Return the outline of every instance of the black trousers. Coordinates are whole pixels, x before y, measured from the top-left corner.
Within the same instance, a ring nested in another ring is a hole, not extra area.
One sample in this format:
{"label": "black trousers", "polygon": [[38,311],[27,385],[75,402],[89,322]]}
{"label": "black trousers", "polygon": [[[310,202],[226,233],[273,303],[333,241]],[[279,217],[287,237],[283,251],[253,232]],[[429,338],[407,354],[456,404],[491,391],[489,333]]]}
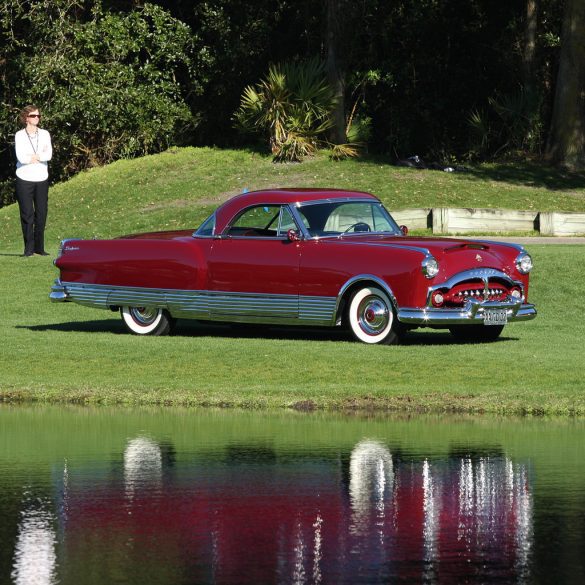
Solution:
{"label": "black trousers", "polygon": [[27,255],[44,252],[44,234],[48,208],[48,180],[39,182],[26,181],[16,177],[16,196],[19,206],[21,223],[24,241],[24,254]]}

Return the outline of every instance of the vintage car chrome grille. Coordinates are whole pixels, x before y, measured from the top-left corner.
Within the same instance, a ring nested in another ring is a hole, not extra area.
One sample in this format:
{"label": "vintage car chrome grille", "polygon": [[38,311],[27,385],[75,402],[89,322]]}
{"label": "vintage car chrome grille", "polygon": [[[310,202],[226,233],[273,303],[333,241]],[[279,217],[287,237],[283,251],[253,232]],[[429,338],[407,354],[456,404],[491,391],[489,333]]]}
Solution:
{"label": "vintage car chrome grille", "polygon": [[483,283],[464,283],[457,285],[443,294],[446,306],[461,306],[470,298],[482,301],[504,301],[510,296],[510,289],[505,285],[500,282],[488,282],[487,288]]}

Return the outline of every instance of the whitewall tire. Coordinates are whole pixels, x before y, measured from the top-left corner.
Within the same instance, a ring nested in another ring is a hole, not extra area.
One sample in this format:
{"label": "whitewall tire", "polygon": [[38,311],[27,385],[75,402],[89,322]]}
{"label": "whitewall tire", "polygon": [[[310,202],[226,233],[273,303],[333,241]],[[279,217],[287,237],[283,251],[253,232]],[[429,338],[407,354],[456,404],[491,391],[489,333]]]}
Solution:
{"label": "whitewall tire", "polygon": [[348,311],[348,323],[353,335],[358,340],[370,344],[392,344],[398,342],[397,324],[391,301],[387,294],[380,288],[372,286],[359,289],[350,300]]}
{"label": "whitewall tire", "polygon": [[175,321],[167,311],[159,308],[137,307],[129,307],[125,306],[120,309],[121,315],[124,323],[128,331],[134,334],[141,335],[165,335],[171,333],[175,323]]}

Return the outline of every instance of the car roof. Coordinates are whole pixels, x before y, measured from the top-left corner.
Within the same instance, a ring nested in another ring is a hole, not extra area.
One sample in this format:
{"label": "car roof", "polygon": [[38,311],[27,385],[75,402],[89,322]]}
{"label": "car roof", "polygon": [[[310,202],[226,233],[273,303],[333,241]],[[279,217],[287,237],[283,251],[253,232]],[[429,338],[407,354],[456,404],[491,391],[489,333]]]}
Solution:
{"label": "car roof", "polygon": [[374,195],[364,192],[340,189],[320,188],[284,188],[280,189],[270,189],[254,191],[243,193],[232,198],[219,207],[216,212],[216,231],[221,232],[227,224],[240,210],[253,205],[269,204],[278,205],[323,201],[335,199],[359,199],[379,201]]}

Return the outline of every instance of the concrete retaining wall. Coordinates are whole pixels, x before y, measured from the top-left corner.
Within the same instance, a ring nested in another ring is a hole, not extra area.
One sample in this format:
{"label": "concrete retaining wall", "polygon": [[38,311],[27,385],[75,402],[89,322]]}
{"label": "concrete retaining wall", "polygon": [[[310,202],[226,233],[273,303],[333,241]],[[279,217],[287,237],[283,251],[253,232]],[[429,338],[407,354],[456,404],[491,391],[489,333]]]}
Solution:
{"label": "concrete retaining wall", "polygon": [[563,236],[577,236],[585,234],[585,213],[569,213],[547,212],[540,214],[540,231],[541,235]]}
{"label": "concrete retaining wall", "polygon": [[423,229],[432,228],[433,234],[442,234],[493,233],[502,232],[507,233],[540,231],[540,235],[561,236],[585,236],[585,213],[572,213],[546,212],[472,208],[429,208],[424,209],[406,209],[393,211],[392,215],[399,225],[405,225],[410,229]]}
{"label": "concrete retaining wall", "polygon": [[405,225],[410,229],[425,229],[433,227],[432,224],[432,210],[427,208],[428,209],[408,209],[391,212],[394,219],[400,225]]}

